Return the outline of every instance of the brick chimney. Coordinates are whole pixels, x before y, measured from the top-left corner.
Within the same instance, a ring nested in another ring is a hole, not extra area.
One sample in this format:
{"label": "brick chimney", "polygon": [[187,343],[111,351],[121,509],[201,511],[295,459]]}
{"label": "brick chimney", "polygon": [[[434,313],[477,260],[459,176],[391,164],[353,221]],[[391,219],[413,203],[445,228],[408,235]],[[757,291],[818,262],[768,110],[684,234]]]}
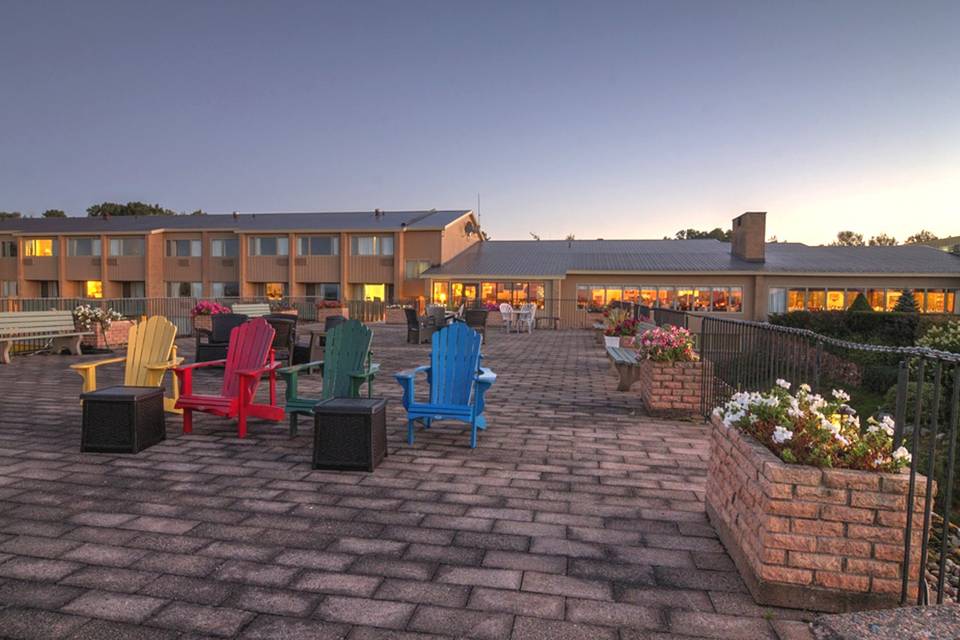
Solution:
{"label": "brick chimney", "polygon": [[732,224],[731,251],[732,255],[745,261],[761,263],[765,261],[765,220],[766,212],[746,212],[733,219]]}

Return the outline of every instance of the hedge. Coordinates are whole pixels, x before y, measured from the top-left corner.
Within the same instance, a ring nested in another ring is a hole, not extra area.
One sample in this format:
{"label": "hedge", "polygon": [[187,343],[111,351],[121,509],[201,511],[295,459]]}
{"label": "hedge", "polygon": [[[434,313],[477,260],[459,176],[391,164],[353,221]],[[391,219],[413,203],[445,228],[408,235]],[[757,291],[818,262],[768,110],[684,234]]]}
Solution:
{"label": "hedge", "polygon": [[924,334],[931,326],[940,326],[957,320],[957,316],[949,314],[924,314],[889,312],[831,311],[796,311],[771,315],[768,321],[772,324],[809,330],[829,337],[868,344],[878,344],[892,346],[913,346],[918,338]]}

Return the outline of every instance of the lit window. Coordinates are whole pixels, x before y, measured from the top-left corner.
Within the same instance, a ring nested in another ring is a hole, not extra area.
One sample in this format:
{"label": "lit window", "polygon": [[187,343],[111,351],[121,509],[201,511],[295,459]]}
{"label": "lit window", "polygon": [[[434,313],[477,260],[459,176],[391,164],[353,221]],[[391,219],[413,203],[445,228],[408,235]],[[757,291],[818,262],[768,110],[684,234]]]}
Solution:
{"label": "lit window", "polygon": [[449,292],[448,283],[446,282],[433,282],[432,301],[437,304],[445,305],[448,299]]}
{"label": "lit window", "polygon": [[695,303],[695,310],[700,311],[709,311],[711,302],[711,289],[708,287],[701,287],[696,290]]}
{"label": "lit window", "polygon": [[820,311],[824,309],[826,304],[826,293],[824,290],[814,289],[808,290],[807,301],[807,310],[812,311]]}
{"label": "lit window", "polygon": [[845,296],[843,290],[828,290],[826,298],[826,309],[832,311],[844,310],[846,308],[845,303]]}
{"label": "lit window", "polygon": [[657,302],[659,307],[666,308],[673,308],[675,301],[675,291],[673,287],[658,287]]}
{"label": "lit window", "polygon": [[885,311],[892,311],[901,297],[902,292],[897,289],[891,289],[886,291]]}
{"label": "lit window", "polygon": [[102,281],[89,280],[85,282],[85,298],[96,298],[98,299],[103,297],[103,288]]}
{"label": "lit window", "polygon": [[874,311],[884,311],[884,289],[868,289],[867,296],[868,302]]}
{"label": "lit window", "polygon": [[805,310],[805,289],[789,289],[787,293],[787,303],[786,308],[788,312]]}
{"label": "lit window", "polygon": [[952,309],[947,310],[946,303],[946,295],[944,290],[928,290],[926,293],[926,303],[924,308],[926,312],[933,313],[939,313],[952,312]]}
{"label": "lit window", "polygon": [[731,287],[730,289],[728,305],[728,311],[738,313],[743,311],[743,291],[742,287]]}
{"label": "lit window", "polygon": [[57,255],[57,247],[58,243],[53,239],[32,239],[24,241],[24,255],[30,257],[48,257]]}
{"label": "lit window", "polygon": [[845,298],[844,309],[849,309],[852,305],[858,296],[863,293],[863,290],[857,289],[847,289],[845,293]]}
{"label": "lit window", "polygon": [[364,284],[362,287],[362,299],[368,301],[386,301],[386,285],[382,284]]}
{"label": "lit window", "polygon": [[262,286],[264,296],[271,300],[279,300],[286,296],[286,283],[264,283]]}
{"label": "lit window", "polygon": [[716,312],[724,312],[728,310],[729,302],[729,294],[726,288],[716,287],[712,289],[712,310]]}

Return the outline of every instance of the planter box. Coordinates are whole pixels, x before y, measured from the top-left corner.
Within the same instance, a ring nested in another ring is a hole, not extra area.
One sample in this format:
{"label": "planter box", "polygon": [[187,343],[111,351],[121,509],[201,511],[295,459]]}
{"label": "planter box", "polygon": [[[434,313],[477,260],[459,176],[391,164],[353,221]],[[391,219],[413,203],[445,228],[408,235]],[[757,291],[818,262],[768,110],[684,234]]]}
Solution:
{"label": "planter box", "polygon": [[663,417],[687,417],[700,413],[702,387],[703,361],[674,363],[645,360],[640,363],[639,379],[641,399],[647,413],[652,416]]}
{"label": "planter box", "polygon": [[316,306],[316,322],[321,323],[325,322],[327,317],[336,316],[341,316],[345,318],[349,318],[349,312],[347,307],[337,307],[331,308]]}
{"label": "planter box", "polygon": [[92,334],[83,337],[81,343],[91,348],[98,349],[116,348],[127,344],[128,334],[133,322],[129,320],[118,320],[112,322],[105,335],[100,326],[96,324],[91,328]]}
{"label": "planter box", "polygon": [[195,334],[197,329],[212,330],[212,315],[194,315],[192,318],[192,324]]}
{"label": "planter box", "polygon": [[[833,612],[898,606],[900,596],[909,475],[838,469],[825,469],[785,463],[753,438],[714,419],[706,491],[706,511],[757,604]],[[915,601],[920,562],[925,476],[917,475],[913,538],[911,548],[909,600]]]}
{"label": "planter box", "polygon": [[385,312],[385,323],[393,325],[406,325],[406,321],[405,310],[402,308],[387,308]]}

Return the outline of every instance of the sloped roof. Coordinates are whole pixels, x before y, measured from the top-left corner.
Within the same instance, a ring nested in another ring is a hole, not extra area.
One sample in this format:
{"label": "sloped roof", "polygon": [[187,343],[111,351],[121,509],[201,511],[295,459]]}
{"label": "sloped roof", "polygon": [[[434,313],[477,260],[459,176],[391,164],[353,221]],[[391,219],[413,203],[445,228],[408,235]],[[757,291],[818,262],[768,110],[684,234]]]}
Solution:
{"label": "sloped roof", "polygon": [[232,214],[212,214],[192,216],[115,216],[107,219],[83,217],[51,218],[24,218],[0,220],[0,233],[7,232],[26,234],[51,233],[117,233],[160,230],[181,231],[224,229],[245,232],[256,231],[271,232],[301,230],[320,231],[350,230],[361,231],[399,231],[403,229],[428,230],[439,230],[467,214],[470,210],[424,210],[420,211],[382,211],[379,216],[372,211],[356,212],[241,213],[236,216]]}
{"label": "sloped roof", "polygon": [[765,263],[746,262],[731,255],[730,244],[714,240],[575,240],[571,241],[489,241],[475,244],[443,265],[428,270],[425,275],[429,277],[479,276],[502,277],[563,277],[569,273],[605,272],[645,273],[670,272],[821,273],[940,274],[960,276],[960,258],[926,246],[910,245],[891,247],[842,247],[810,246],[798,243],[767,243]]}

